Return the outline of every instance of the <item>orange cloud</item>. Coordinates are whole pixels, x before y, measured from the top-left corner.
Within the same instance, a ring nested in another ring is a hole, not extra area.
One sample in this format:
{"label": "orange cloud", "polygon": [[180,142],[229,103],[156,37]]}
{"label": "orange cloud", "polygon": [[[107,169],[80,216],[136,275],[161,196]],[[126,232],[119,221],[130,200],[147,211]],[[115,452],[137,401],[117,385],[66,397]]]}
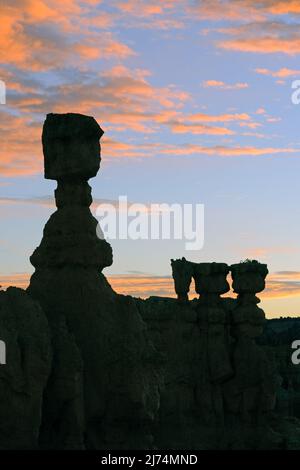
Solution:
{"label": "orange cloud", "polygon": [[[231,39],[226,38],[217,40],[216,43],[217,47],[231,51],[248,52],[266,54],[283,53],[289,55],[295,55],[300,53],[300,42],[299,25],[291,15],[300,15],[300,5],[298,0],[201,0],[192,7],[188,7],[189,13],[198,16],[200,20],[207,19],[211,21],[217,22],[226,20],[231,22],[236,21],[241,25],[214,29],[207,28],[202,30],[202,34],[208,35],[208,33],[213,32],[221,33],[227,35],[232,35]],[[282,17],[282,15],[289,15],[288,19]],[[217,81],[215,86],[219,86]],[[281,71],[284,75],[285,70]]]}
{"label": "orange cloud", "polygon": [[108,280],[113,288],[117,292],[121,294],[130,295],[137,297],[146,298],[150,296],[158,296],[177,297],[174,288],[173,279],[168,276],[139,276],[125,275],[119,276],[116,275],[112,276],[108,276]]}
{"label": "orange cloud", "polygon": [[[125,1],[119,0],[110,0],[105,3],[109,4],[111,12],[101,11],[101,14],[97,14],[97,8],[95,12],[95,7],[98,7],[101,2],[96,0],[90,0],[83,2],[79,0],[70,3],[77,6],[77,10],[73,11],[74,16],[80,16],[80,23],[86,26],[94,26],[100,28],[107,28],[113,26],[117,26],[120,24],[130,27],[132,26],[143,29],[148,28],[164,30],[183,28],[185,23],[175,16],[175,14],[179,7],[184,10],[185,5],[179,0],[166,0],[163,2],[160,0],[129,0]],[[69,29],[74,27],[74,22],[73,25],[68,25]],[[94,6],[94,12],[90,9]],[[54,0],[48,0],[49,3]],[[94,13],[89,15],[88,13]]]}
{"label": "orange cloud", "polygon": [[242,83],[238,82],[234,84],[226,84],[226,83],[222,81],[212,80],[207,80],[203,82],[203,86],[206,87],[213,87],[224,90],[240,89],[244,89],[249,87],[249,85],[248,84],[244,82]]}
{"label": "orange cloud", "polygon": [[225,127],[208,126],[206,123],[218,123],[241,122],[246,124],[249,120],[249,127],[251,127],[251,118],[249,114],[245,113],[228,113],[216,115],[201,113],[189,114],[185,115],[179,112],[175,113],[174,112],[170,114],[169,119],[165,119],[158,121],[169,126],[173,133],[186,133],[208,135],[235,135],[234,131]]}
{"label": "orange cloud", "polygon": [[[156,94],[163,96],[163,91],[152,89],[149,84],[149,98],[139,95],[132,94],[133,112],[125,112],[126,106],[129,95],[122,97],[122,86],[117,94],[118,88],[109,86],[103,90],[109,89],[109,93],[105,94],[98,90],[99,99],[103,99],[102,103],[93,98],[91,91],[80,87],[77,94],[76,89],[72,87],[69,101],[52,106],[54,112],[81,112],[94,115],[104,129],[121,130],[131,129],[143,133],[155,130],[155,126],[162,123],[170,127],[172,131],[181,133],[185,132],[218,135],[231,135],[235,132],[223,127],[208,126],[200,122],[227,122],[236,121],[241,125],[248,122],[250,127],[257,127],[252,122],[247,114],[206,115],[202,113],[186,116],[186,121],[174,120],[172,116],[178,116],[177,111],[166,109],[160,113],[151,112],[152,98],[157,106],[159,99],[155,99]],[[46,103],[41,108],[39,98],[32,98],[28,97],[21,100],[18,108],[26,111],[23,118],[14,117],[7,113],[3,113],[0,122],[0,137],[2,142],[0,164],[0,171],[3,176],[12,176],[31,175],[43,171],[43,160],[40,142],[42,123],[33,121],[29,113],[35,108],[44,115],[43,107],[48,110],[52,107]],[[205,155],[230,157],[284,154],[298,154],[300,150],[295,148],[255,147],[227,146],[217,145],[211,147],[192,144],[177,146],[160,142],[146,142],[137,138],[132,142],[120,141],[110,138],[106,133],[102,140],[102,156],[108,160],[112,158],[150,158],[154,155]],[[164,90],[170,100],[177,99],[169,95],[169,90]],[[94,105],[98,107],[98,111],[90,108]],[[68,97],[68,89],[63,91]],[[73,96],[75,103],[71,107]],[[116,103],[113,96],[118,96]],[[145,112],[148,105],[149,113]]]}
{"label": "orange cloud", "polygon": [[101,43],[101,47],[96,45],[94,40],[89,41],[85,44],[74,44],[74,51],[78,53],[83,59],[90,60],[94,60],[99,58],[103,58],[118,57],[119,59],[123,59],[136,54],[134,51],[126,45],[113,39],[110,33],[103,33],[103,38],[105,40]]}
{"label": "orange cloud", "polygon": [[103,148],[105,152],[109,157],[120,158],[133,158],[146,157],[150,157],[149,146],[142,146],[130,144],[113,140],[114,139],[104,138],[103,141]]}
{"label": "orange cloud", "polygon": [[137,17],[143,20],[152,20],[152,26],[155,26],[155,19],[159,21],[161,16],[165,15],[169,19],[168,15],[173,13],[176,7],[182,6],[182,0],[167,0],[163,1],[159,0],[128,0],[126,1],[118,1],[114,3],[114,6],[127,16]]}
{"label": "orange cloud", "polygon": [[152,142],[152,143],[138,145],[126,144],[109,140],[110,150],[103,145],[103,149],[111,156],[122,158],[133,157],[150,157],[154,155],[182,156],[193,155],[209,155],[213,157],[231,157],[254,156],[258,156],[282,154],[300,154],[300,149],[288,148],[260,147],[249,146],[229,147],[220,145],[212,146],[203,146],[195,144],[189,144],[182,146],[178,146]]}
{"label": "orange cloud", "polygon": [[129,13],[138,16],[150,16],[155,15],[162,14],[164,9],[163,4],[156,2],[155,3],[151,2],[147,3],[139,0],[130,0],[126,2],[118,2],[116,5],[120,10],[128,14]]}
{"label": "orange cloud", "polygon": [[246,18],[249,21],[263,21],[273,16],[293,14],[294,15],[300,15],[300,5],[298,0],[202,0],[199,2],[195,2],[193,6],[189,6],[188,10],[193,16],[198,15],[199,18],[214,21],[222,20],[239,21],[245,21]]}
{"label": "orange cloud", "polygon": [[293,23],[275,22],[268,21],[264,22],[260,22],[245,24],[235,27],[221,28],[217,30],[220,33],[232,36],[232,39],[217,40],[216,45],[219,47],[227,50],[262,53],[282,53],[290,55],[294,55],[300,53],[300,37],[298,25]]}
{"label": "orange cloud", "polygon": [[9,275],[0,274],[0,288],[5,289],[6,289],[10,286],[18,287],[24,289],[28,288],[30,278],[30,274],[28,273],[11,273],[13,274]]}
{"label": "orange cloud", "polygon": [[99,57],[108,58],[114,57],[122,59],[135,53],[128,45],[119,42],[110,32],[103,31],[99,28],[106,28],[112,21],[111,17],[104,12],[105,21],[101,23],[98,17],[88,21],[95,6],[95,2],[81,2],[77,0],[69,0],[62,2],[55,0],[25,0],[20,8],[19,1],[15,0],[0,4],[1,25],[0,48],[2,52],[1,57],[1,63],[10,64],[20,68],[38,71],[63,66],[67,60],[69,65],[82,65],[82,61],[95,59]]}
{"label": "orange cloud", "polygon": [[261,295],[262,299],[296,297],[300,295],[300,272],[294,271],[283,271],[279,272],[270,274],[267,278],[266,289]]}
{"label": "orange cloud", "polygon": [[254,70],[259,74],[265,75],[277,78],[288,78],[288,77],[300,75],[300,70],[295,70],[287,68],[282,68],[277,71],[272,71],[268,69],[264,68],[258,68]]}
{"label": "orange cloud", "polygon": [[51,208],[51,209],[56,207],[54,200],[54,197],[46,196],[45,197],[27,198],[22,198],[4,197],[0,197],[0,203],[1,205],[14,204],[36,204],[44,207]]}
{"label": "orange cloud", "polygon": [[300,14],[300,5],[298,0],[266,0],[262,2],[259,2],[259,0],[256,0],[257,3],[261,3],[262,7],[267,9],[266,10],[266,11],[272,14],[277,15],[296,14]]}
{"label": "orange cloud", "polygon": [[290,55],[300,54],[300,37],[294,36],[287,38],[279,38],[263,36],[258,38],[239,38],[231,40],[219,41],[218,40],[217,45],[223,49],[230,50],[247,52],[266,53],[284,53]]}
{"label": "orange cloud", "polygon": [[204,125],[194,124],[174,123],[176,124],[171,125],[172,132],[177,133],[190,133],[194,134],[217,135],[232,135],[236,133],[227,128],[223,127],[216,127]]}
{"label": "orange cloud", "polygon": [[[147,276],[117,275],[107,276],[109,282],[114,290],[121,294],[144,298],[154,295],[177,297],[176,296],[173,285],[173,279],[168,276]],[[13,273],[9,275],[0,274],[0,285],[2,289],[6,289],[10,286],[13,286],[25,289],[28,287],[31,275],[28,273]]]}
{"label": "orange cloud", "polygon": [[[92,83],[87,83],[79,77],[77,82],[60,85],[54,88],[50,92],[38,83],[28,79],[24,75],[20,76],[18,86],[11,86],[11,74],[7,73],[2,77],[7,79],[8,99],[10,107],[5,107],[0,115],[0,135],[2,143],[0,153],[0,170],[3,176],[13,176],[34,174],[42,170],[42,152],[40,141],[42,126],[41,116],[45,116],[49,111],[61,113],[66,112],[80,112],[84,114],[93,115],[101,124],[105,131],[124,131],[129,129],[143,134],[155,131],[158,125],[169,120],[177,114],[178,110],[186,101],[190,99],[189,94],[172,86],[156,87],[151,84],[148,79],[150,72],[142,69],[130,70],[124,66],[120,65],[107,70],[94,78]],[[107,140],[108,144],[105,150],[107,157],[120,155],[120,150],[128,156],[146,156],[145,151],[138,148],[138,140],[134,145],[125,143],[116,145],[113,140]],[[21,113],[22,118],[12,117],[11,108],[17,115]],[[16,91],[10,94],[11,90]]]}
{"label": "orange cloud", "polygon": [[207,80],[202,84],[206,87],[221,87],[225,84],[224,83],[223,81],[211,80]]}
{"label": "orange cloud", "polygon": [[279,154],[291,154],[300,153],[300,149],[287,148],[259,147],[231,147],[219,146],[205,147],[203,146],[190,144],[183,147],[175,147],[170,146],[167,148],[159,150],[161,154],[175,155],[182,155],[203,154],[207,155],[228,157],[247,156],[257,156]]}
{"label": "orange cloud", "polygon": [[256,0],[251,1],[243,0],[201,0],[201,2],[194,2],[193,6],[188,6],[187,11],[193,16],[197,15],[200,19],[204,19],[214,21],[222,20],[239,21],[244,21],[246,17],[250,20],[262,20],[265,16],[265,12],[256,7]]}
{"label": "orange cloud", "polygon": [[232,114],[228,113],[217,115],[211,115],[203,113],[195,113],[197,114],[188,115],[185,119],[192,122],[223,122],[242,121],[246,121],[250,120],[250,118],[249,114],[245,113],[236,113]]}
{"label": "orange cloud", "polygon": [[[102,10],[100,15],[98,15],[94,13],[93,16],[89,16],[88,18],[82,18],[82,23],[86,25],[93,26],[97,28],[104,29],[106,29],[112,26],[113,26],[115,20],[115,16],[104,11],[103,12]],[[96,0],[95,2],[96,3],[100,3]]]}
{"label": "orange cloud", "polygon": [[272,137],[270,136],[265,134],[254,132],[244,132],[240,134],[243,136],[247,136],[263,139],[263,138],[266,139]]}
{"label": "orange cloud", "polygon": [[1,157],[0,160],[0,174],[3,176],[11,176],[30,175],[42,171],[41,149],[37,145],[40,139],[41,132],[40,127],[35,125],[28,117],[16,117],[6,114],[0,122]]}
{"label": "orange cloud", "polygon": [[103,80],[101,85],[96,84],[92,85],[88,88],[83,84],[79,84],[71,87],[63,87],[59,91],[65,98],[66,103],[62,105],[60,99],[58,99],[55,108],[59,112],[71,111],[74,106],[74,110],[88,114],[92,114],[99,119],[104,128],[120,131],[131,130],[145,134],[154,132],[158,124],[168,120],[171,116],[176,115],[176,109],[182,106],[185,101],[189,99],[189,94],[170,87],[161,88],[152,86],[141,74],[134,77],[134,71],[130,72],[128,70],[119,75],[115,75],[114,69],[111,76],[108,72],[103,75]]}
{"label": "orange cloud", "polygon": [[[133,275],[129,274],[127,275],[113,275],[107,276],[109,282],[114,290],[120,294],[131,295],[135,297],[146,298],[150,296],[176,297],[173,280],[171,276],[163,276]],[[300,295],[300,272],[288,271],[280,271],[282,272],[272,273],[267,276],[266,283],[266,288],[263,292],[259,293],[259,297],[263,300],[296,297]],[[14,273],[10,275],[0,275],[0,284],[4,290],[11,285],[25,289],[29,285],[30,273]],[[190,293],[190,299],[197,297],[192,283]],[[232,292],[227,295],[233,295]]]}
{"label": "orange cloud", "polygon": [[262,126],[262,124],[255,122],[240,122],[239,125],[241,127],[249,127],[247,128],[255,129]]}

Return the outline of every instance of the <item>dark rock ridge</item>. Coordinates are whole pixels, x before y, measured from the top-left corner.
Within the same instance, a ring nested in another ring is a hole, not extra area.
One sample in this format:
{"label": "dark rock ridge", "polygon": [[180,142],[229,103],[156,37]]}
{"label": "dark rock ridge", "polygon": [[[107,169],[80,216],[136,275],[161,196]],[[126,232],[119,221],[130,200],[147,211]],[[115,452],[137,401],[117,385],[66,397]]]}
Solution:
{"label": "dark rock ridge", "polygon": [[[44,125],[42,140],[45,160],[45,178],[57,180],[55,195],[57,209],[46,224],[41,242],[30,258],[35,270],[27,292],[13,288],[0,293],[0,318],[1,338],[7,345],[7,365],[0,365],[0,448],[5,449],[205,449],[300,449],[300,373],[290,360],[290,343],[300,326],[266,322],[256,294],[264,290],[267,266],[256,261],[248,261],[230,266],[224,263],[191,263],[184,258],[171,261],[177,299],[159,298],[137,299],[115,293],[101,271],[112,264],[112,248],[105,240],[97,236],[97,222],[89,208],[92,202],[91,189],[87,181],[96,175],[100,165],[100,141],[103,131],[93,118],[77,114],[49,114]],[[221,297],[229,291],[228,276],[231,272],[236,299]],[[189,301],[188,295],[192,278],[200,298]]]}

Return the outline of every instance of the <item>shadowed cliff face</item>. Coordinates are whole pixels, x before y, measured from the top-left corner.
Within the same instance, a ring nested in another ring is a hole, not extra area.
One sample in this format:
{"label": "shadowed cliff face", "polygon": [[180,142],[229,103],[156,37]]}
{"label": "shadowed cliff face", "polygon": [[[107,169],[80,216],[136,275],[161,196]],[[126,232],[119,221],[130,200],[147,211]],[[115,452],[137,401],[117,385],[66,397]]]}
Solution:
{"label": "shadowed cliff face", "polygon": [[[137,305],[148,326],[148,332],[157,349],[164,354],[166,360],[164,372],[164,387],[162,391],[159,415],[154,432],[155,442],[159,448],[194,449],[257,449],[300,448],[299,422],[280,409],[280,380],[277,360],[268,347],[262,347],[256,343],[262,332],[265,321],[264,311],[256,305],[260,302],[256,294],[264,289],[267,266],[251,260],[231,266],[221,263],[192,263],[183,258],[178,260],[171,260],[175,289],[179,299],[150,298],[145,301],[138,300]],[[232,275],[234,291],[238,294],[237,299],[220,297],[230,289],[226,278],[230,270]],[[199,298],[189,302],[188,294],[193,277]]]}
{"label": "shadowed cliff face", "polygon": [[[155,438],[159,447],[166,448],[210,449],[277,448],[283,445],[283,436],[270,426],[270,412],[274,409],[275,385],[273,378],[273,366],[262,349],[256,345],[255,338],[261,334],[265,313],[255,305],[260,301],[254,294],[260,290],[261,284],[257,284],[257,278],[263,282],[267,272],[265,266],[253,263],[230,267],[223,263],[191,263],[184,258],[180,260],[171,260],[175,288],[179,300],[151,299],[138,303],[142,316],[147,323],[149,333],[158,350],[162,351],[167,358],[164,380],[166,387],[162,393],[159,420],[156,430]],[[231,268],[234,278],[234,287],[239,296],[237,300],[220,298],[230,289],[226,278]],[[196,292],[200,295],[199,299],[189,302],[187,298],[192,278],[194,278]]]}
{"label": "shadowed cliff face", "polygon": [[32,300],[26,292],[18,288],[10,287],[5,292],[0,290],[0,325],[1,339],[6,345],[6,364],[0,366],[0,449],[37,449],[42,412],[43,393],[50,373],[51,363],[51,354],[50,333],[46,317],[38,303]]}
{"label": "shadowed cliff face", "polygon": [[[39,301],[47,316],[53,336],[54,358],[48,392],[46,396],[41,440],[44,446],[68,448],[85,446],[89,448],[116,448],[151,447],[150,427],[159,406],[159,378],[154,366],[156,352],[147,339],[145,325],[140,316],[132,298],[118,295],[111,288],[101,271],[112,263],[112,250],[107,242],[98,238],[96,232],[97,222],[90,212],[89,206],[92,201],[88,178],[95,175],[100,162],[99,139],[103,132],[92,118],[79,115],[48,115],[43,132],[43,145],[46,167],[45,177],[58,179],[58,186],[55,193],[58,209],[50,218],[45,227],[42,241],[30,259],[36,269],[27,292]],[[60,336],[59,328],[63,321],[65,333],[73,339],[68,343],[69,351],[68,356],[75,357],[68,374],[69,378],[57,373],[57,364],[69,365]],[[64,380],[67,385],[68,394],[64,389]],[[57,385],[59,379],[62,385]]]}

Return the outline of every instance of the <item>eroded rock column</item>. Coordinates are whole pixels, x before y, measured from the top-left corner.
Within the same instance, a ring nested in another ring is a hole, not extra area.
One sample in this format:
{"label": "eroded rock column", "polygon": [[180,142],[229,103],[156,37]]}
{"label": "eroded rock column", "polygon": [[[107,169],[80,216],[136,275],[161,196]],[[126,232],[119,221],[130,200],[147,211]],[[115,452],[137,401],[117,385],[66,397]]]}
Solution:
{"label": "eroded rock column", "polygon": [[[103,132],[93,118],[77,114],[49,114],[45,122],[42,137],[45,162],[45,178],[58,180],[58,185],[55,194],[57,210],[50,218],[45,227],[42,242],[30,258],[35,269],[29,288],[30,294],[39,300],[48,318],[52,332],[54,348],[59,366],[54,361],[52,377],[45,405],[44,441],[50,441],[48,446],[67,448],[84,446],[88,448],[148,448],[152,446],[151,424],[159,407],[159,379],[155,365],[155,351],[148,340],[144,324],[131,297],[118,295],[112,289],[101,271],[112,263],[112,251],[110,245],[96,236],[97,221],[92,215],[89,208],[92,201],[88,179],[96,175],[100,164],[100,147],[99,140]],[[67,355],[63,350],[64,342],[60,341],[61,334],[70,336]],[[57,372],[65,369],[69,362],[71,371],[63,387],[64,374]],[[51,442],[51,437],[58,434],[62,437]],[[73,343],[73,356],[69,353]],[[59,416],[54,423],[52,416]],[[74,437],[74,422],[77,429]],[[53,434],[55,427],[60,430]],[[67,416],[62,415],[67,409]],[[62,381],[58,387],[57,380]]]}
{"label": "eroded rock column", "polygon": [[256,305],[261,301],[255,294],[264,290],[265,286],[265,279],[268,273],[267,265],[251,260],[242,263],[231,265],[234,292],[238,294],[235,307],[232,311],[232,336],[236,339],[233,348],[233,362],[235,373],[234,379],[228,384],[230,392],[226,393],[229,411],[240,415],[240,429],[237,425],[235,430],[237,434],[235,439],[242,439],[244,448],[275,448],[281,445],[281,437],[270,428],[270,413],[274,408],[275,404],[276,390],[275,376],[272,363],[263,350],[255,341],[262,333],[265,320],[265,315],[263,310]]}

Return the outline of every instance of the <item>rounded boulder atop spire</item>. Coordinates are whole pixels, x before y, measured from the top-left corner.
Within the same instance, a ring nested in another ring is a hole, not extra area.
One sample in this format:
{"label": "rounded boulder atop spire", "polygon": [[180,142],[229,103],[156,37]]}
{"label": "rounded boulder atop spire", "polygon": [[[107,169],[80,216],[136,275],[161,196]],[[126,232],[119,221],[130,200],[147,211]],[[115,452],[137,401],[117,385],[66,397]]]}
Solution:
{"label": "rounded boulder atop spire", "polygon": [[71,113],[63,114],[54,114],[52,113],[47,115],[43,128],[42,139],[45,168],[45,178],[50,179],[59,180],[76,178],[87,180],[90,178],[95,177],[100,167],[101,156],[100,139],[104,132],[93,117],[80,114]]}

